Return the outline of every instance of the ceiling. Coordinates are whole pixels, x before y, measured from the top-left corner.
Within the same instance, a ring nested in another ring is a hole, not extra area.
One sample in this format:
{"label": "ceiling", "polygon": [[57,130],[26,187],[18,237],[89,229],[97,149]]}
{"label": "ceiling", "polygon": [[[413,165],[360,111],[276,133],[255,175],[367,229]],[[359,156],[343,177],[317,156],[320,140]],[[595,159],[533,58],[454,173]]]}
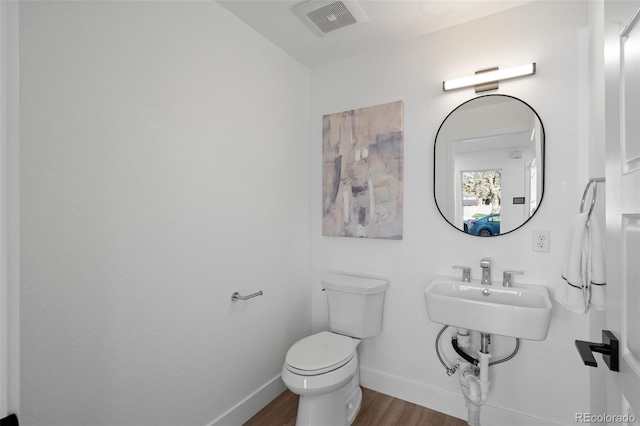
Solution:
{"label": "ceiling", "polygon": [[[367,17],[368,21],[351,25],[329,33],[323,37],[317,35],[291,11],[292,7],[305,2],[298,0],[217,0],[217,2],[265,37],[303,64],[311,68],[361,53],[457,25],[528,3],[534,0],[358,0],[357,3]],[[308,0],[321,6],[332,1]],[[341,0],[349,4],[352,0]]]}

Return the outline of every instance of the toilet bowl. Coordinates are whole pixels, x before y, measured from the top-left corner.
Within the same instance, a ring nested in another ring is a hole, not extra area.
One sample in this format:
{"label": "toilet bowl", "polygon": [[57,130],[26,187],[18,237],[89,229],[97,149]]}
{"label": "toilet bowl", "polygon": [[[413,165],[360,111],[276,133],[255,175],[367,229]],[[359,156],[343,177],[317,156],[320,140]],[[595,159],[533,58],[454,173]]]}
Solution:
{"label": "toilet bowl", "polygon": [[287,353],[282,370],[282,380],[293,393],[300,395],[296,422],[296,426],[348,426],[353,422],[359,410],[362,399],[359,376],[359,365],[357,348],[362,338],[373,337],[381,330],[382,302],[388,282],[384,280],[335,274],[326,274],[321,281],[327,292],[329,311],[329,323],[331,331],[323,331],[304,338],[293,344]]}
{"label": "toilet bowl", "polygon": [[361,390],[359,386],[359,366],[356,348],[361,340],[325,331],[300,340],[289,349],[282,371],[283,382],[292,392],[301,396],[298,406],[296,425],[325,425],[346,426],[352,423],[360,407],[361,399]]}

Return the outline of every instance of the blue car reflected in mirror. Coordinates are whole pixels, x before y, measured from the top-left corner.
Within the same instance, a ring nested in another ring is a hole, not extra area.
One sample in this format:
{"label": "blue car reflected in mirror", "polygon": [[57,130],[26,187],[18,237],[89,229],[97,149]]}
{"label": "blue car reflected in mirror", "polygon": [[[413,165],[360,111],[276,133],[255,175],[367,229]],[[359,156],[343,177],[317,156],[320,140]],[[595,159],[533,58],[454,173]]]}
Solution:
{"label": "blue car reflected in mirror", "polygon": [[491,214],[477,219],[470,219],[465,221],[465,231],[470,234],[482,236],[491,236],[500,235],[500,212],[495,214]]}

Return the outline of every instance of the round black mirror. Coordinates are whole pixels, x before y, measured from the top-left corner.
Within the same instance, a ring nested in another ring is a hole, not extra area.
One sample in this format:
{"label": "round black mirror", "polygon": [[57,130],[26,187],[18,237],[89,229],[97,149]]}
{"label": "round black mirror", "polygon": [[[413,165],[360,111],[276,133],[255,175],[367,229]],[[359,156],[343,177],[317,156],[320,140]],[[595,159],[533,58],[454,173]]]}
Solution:
{"label": "round black mirror", "polygon": [[496,236],[511,232],[523,225],[535,214],[542,200],[544,189],[544,129],[539,116],[528,104],[512,96],[493,94],[478,97],[465,102],[457,107],[445,119],[437,132],[434,149],[434,196],[438,209],[447,222],[456,228],[471,235],[484,236]]}

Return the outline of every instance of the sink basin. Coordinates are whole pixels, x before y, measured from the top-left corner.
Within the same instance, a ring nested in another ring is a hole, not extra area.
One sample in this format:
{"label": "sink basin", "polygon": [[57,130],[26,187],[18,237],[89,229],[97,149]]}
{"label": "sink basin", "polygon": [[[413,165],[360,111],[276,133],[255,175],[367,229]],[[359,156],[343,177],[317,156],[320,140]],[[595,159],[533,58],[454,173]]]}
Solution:
{"label": "sink basin", "polygon": [[425,288],[425,298],[428,316],[432,321],[443,324],[487,333],[532,340],[546,340],[551,317],[552,304],[546,287],[538,285],[516,284],[512,287],[504,287],[499,283],[485,286],[475,279],[470,283],[462,282],[460,278],[438,276]]}

